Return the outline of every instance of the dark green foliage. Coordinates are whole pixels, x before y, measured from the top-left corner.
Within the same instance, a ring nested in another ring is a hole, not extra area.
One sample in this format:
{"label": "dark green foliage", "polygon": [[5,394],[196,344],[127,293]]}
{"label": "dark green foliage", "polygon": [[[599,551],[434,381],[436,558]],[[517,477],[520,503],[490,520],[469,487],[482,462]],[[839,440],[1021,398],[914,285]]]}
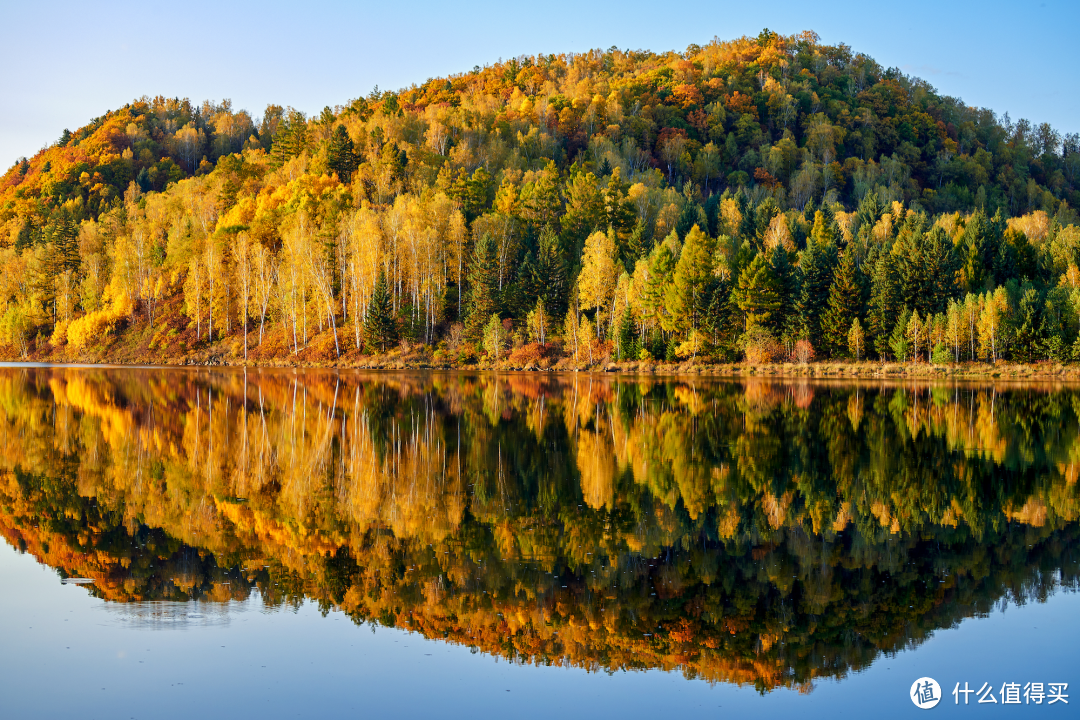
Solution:
{"label": "dark green foliage", "polygon": [[373,293],[365,323],[365,343],[369,349],[374,349],[380,352],[384,352],[395,344],[398,340],[397,326],[395,320],[391,296],[384,270],[380,274]]}
{"label": "dark green foliage", "polygon": [[738,339],[745,329],[741,313],[733,297],[733,284],[729,277],[720,281],[715,288],[708,308],[706,312],[705,327],[715,354],[725,359],[734,359],[737,352]]}
{"label": "dark green foliage", "polygon": [[307,147],[308,134],[306,117],[299,111],[290,109],[287,115],[281,119],[277,126],[277,130],[273,138],[273,147],[271,155],[275,164],[280,165],[301,154]]}
{"label": "dark green foliage", "polygon": [[778,245],[773,251],[770,258],[772,267],[778,283],[780,298],[780,304],[779,313],[781,320],[776,326],[779,336],[793,342],[802,330],[799,313],[799,305],[801,301],[801,295],[797,270],[791,264],[788,251]]}
{"label": "dark green foliage", "polygon": [[777,331],[783,319],[779,315],[782,299],[781,295],[782,289],[768,256],[763,252],[757,254],[749,266],[740,274],[736,291],[736,302],[746,317],[746,326],[759,325],[773,332]]}
{"label": "dark green foliage", "polygon": [[811,238],[800,257],[800,294],[799,311],[803,333],[815,349],[822,346],[821,322],[827,305],[837,253],[835,246],[829,243],[823,245]]}
{"label": "dark green foliage", "polygon": [[827,307],[822,317],[821,325],[823,344],[822,349],[828,354],[834,356],[843,356],[848,354],[848,334],[853,320],[862,316],[862,280],[853,250],[849,248],[844,254],[834,276],[830,289]]}
{"label": "dark green foliage", "polygon": [[630,360],[637,359],[640,348],[634,333],[634,326],[629,307],[627,307],[620,318],[616,333],[616,352],[618,360]]}
{"label": "dark green foliage", "polygon": [[328,146],[327,153],[327,167],[338,175],[339,179],[343,182],[348,182],[360,162],[355,151],[353,142],[344,126],[339,124],[335,129]]}
{"label": "dark green foliage", "polygon": [[484,326],[493,314],[499,314],[502,309],[501,295],[498,286],[498,266],[497,249],[490,235],[485,234],[476,241],[470,261],[468,276],[468,302],[466,320],[467,332],[470,338],[479,339],[482,335]]}
{"label": "dark green foliage", "polygon": [[907,328],[912,316],[912,311],[904,306],[892,327],[887,343],[887,350],[892,356],[894,360],[901,361],[907,360],[911,351],[911,346],[907,336]]}
{"label": "dark green foliage", "polygon": [[891,354],[891,335],[896,315],[902,305],[900,280],[896,257],[885,247],[879,254],[873,266],[872,287],[869,308],[867,327],[868,333],[867,346],[875,349],[880,357],[884,357]]}

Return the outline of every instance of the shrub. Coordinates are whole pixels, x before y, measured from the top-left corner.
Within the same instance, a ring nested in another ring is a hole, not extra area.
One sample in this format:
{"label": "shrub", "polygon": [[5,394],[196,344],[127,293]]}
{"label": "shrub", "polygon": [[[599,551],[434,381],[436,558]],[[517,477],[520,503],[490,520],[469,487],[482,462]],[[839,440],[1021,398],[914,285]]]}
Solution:
{"label": "shrub", "polygon": [[933,364],[947,364],[953,361],[953,355],[949,348],[940,343],[934,347],[931,360]]}
{"label": "shrub", "polygon": [[807,364],[815,359],[815,351],[809,340],[805,339],[799,339],[795,344],[792,351],[791,358],[793,361],[801,364]]}
{"label": "shrub", "polygon": [[554,348],[549,344],[534,343],[525,344],[513,350],[509,356],[509,361],[515,365],[524,365],[537,364],[542,360],[552,357],[554,353]]}
{"label": "shrub", "polygon": [[773,362],[782,356],[782,350],[777,340],[763,327],[756,325],[752,325],[743,336],[743,344],[747,362],[755,365]]}
{"label": "shrub", "polygon": [[88,313],[72,321],[67,330],[67,341],[73,348],[81,348],[93,341],[103,339],[114,332],[116,326],[126,313],[123,309],[116,309],[112,307],[107,307],[102,309]]}

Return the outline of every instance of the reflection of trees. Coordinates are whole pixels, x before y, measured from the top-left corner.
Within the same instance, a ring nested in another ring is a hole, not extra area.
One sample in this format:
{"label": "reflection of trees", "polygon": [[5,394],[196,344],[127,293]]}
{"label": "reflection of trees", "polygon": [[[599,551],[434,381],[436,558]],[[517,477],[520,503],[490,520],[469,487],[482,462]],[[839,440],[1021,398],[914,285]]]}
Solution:
{"label": "reflection of trees", "polygon": [[215,373],[49,369],[0,372],[0,533],[66,573],[95,577],[94,592],[110,600],[243,598],[255,587],[271,605],[311,598],[361,620],[401,626],[524,661],[579,664],[591,668],[678,668],[690,675],[776,687],[844,673],[1006,599],[1021,603],[1077,582],[1079,394],[1071,390],[766,383],[630,382],[586,377]]}

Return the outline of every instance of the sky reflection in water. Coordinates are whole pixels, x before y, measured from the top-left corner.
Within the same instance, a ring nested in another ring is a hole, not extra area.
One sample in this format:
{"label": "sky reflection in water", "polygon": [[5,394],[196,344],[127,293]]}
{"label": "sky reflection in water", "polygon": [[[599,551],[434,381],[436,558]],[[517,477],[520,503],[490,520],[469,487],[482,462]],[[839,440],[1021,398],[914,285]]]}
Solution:
{"label": "sky reflection in water", "polygon": [[[0,530],[8,543],[0,552],[0,638],[0,715],[7,717],[182,717],[256,711],[267,717],[305,717],[322,710],[380,716],[598,715],[688,712],[905,716],[921,712],[905,697],[913,679],[930,674],[947,693],[935,712],[1064,717],[1080,698],[1050,707],[952,706],[954,682],[1074,682],[1080,632],[1077,586],[1080,392],[1058,388],[1019,388],[624,381],[526,376],[359,375],[7,368],[0,370]],[[59,576],[94,578],[92,586],[62,585]]]}

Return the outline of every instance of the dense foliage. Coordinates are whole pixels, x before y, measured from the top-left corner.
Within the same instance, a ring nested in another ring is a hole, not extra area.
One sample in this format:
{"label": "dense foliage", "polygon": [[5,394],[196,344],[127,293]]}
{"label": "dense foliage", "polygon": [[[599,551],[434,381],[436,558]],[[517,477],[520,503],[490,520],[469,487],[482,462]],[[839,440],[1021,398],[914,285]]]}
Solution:
{"label": "dense foliage", "polygon": [[236,356],[329,358],[388,350],[401,340],[427,345],[451,361],[536,345],[523,358],[562,352],[581,365],[600,360],[710,356],[765,361],[787,356],[879,356],[900,359],[1070,359],[1080,326],[1080,229],[1074,208],[1080,200],[1080,137],[966,105],[844,46],[824,46],[812,32],[787,37],[768,32],[665,54],[618,50],[518,58],[391,93],[379,91],[313,118],[272,104],[257,121],[230,105],[146,97],[101,117],[10,169],[0,180],[0,338],[19,356],[61,347],[76,355],[132,335],[162,358],[198,351]]}

